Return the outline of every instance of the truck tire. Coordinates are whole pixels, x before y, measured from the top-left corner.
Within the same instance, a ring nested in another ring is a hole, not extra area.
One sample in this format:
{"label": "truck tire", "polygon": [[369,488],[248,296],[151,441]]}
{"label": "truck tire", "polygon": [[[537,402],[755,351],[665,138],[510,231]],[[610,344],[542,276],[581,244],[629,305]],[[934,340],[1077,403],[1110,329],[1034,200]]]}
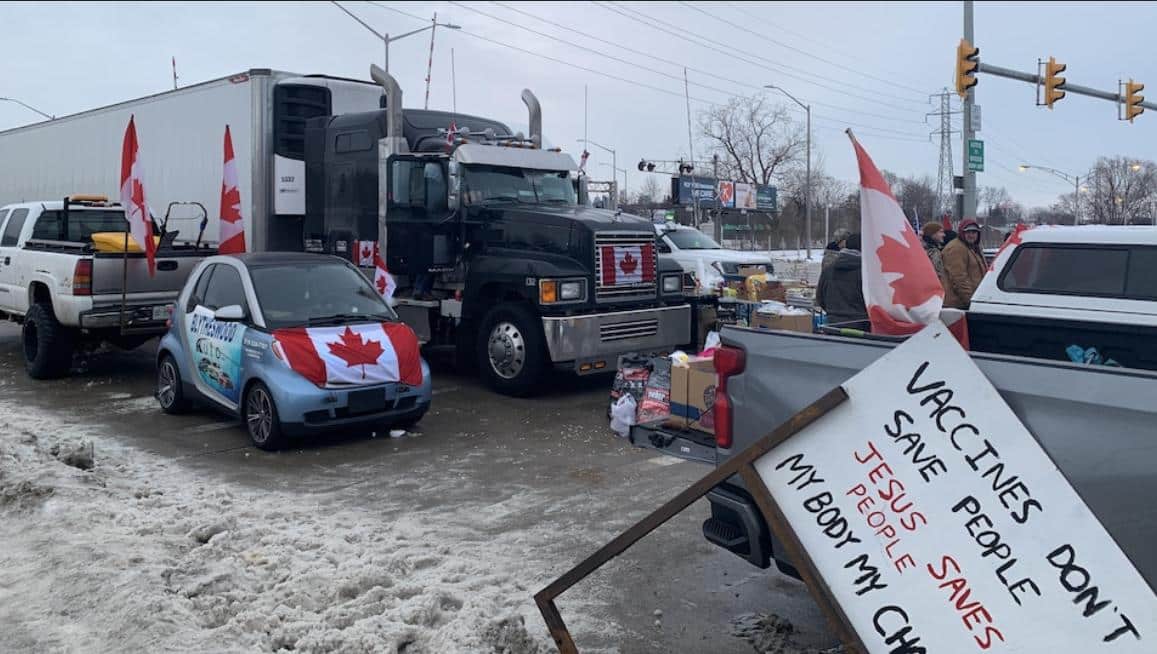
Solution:
{"label": "truck tire", "polygon": [[161,359],[157,367],[157,385],[155,393],[160,407],[165,413],[174,415],[187,412],[190,408],[190,402],[183,392],[183,385],[176,361],[171,355],[165,354]]}
{"label": "truck tire", "polygon": [[532,394],[549,361],[540,319],[527,305],[515,303],[504,303],[496,306],[486,313],[479,326],[476,349],[479,371],[485,383],[499,393],[514,396],[526,396]]}
{"label": "truck tire", "polygon": [[267,387],[261,381],[255,381],[248,389],[241,407],[241,415],[253,444],[260,449],[268,451],[275,451],[281,449],[285,442],[285,436],[273,396]]}
{"label": "truck tire", "polygon": [[25,316],[22,334],[23,349],[27,373],[34,379],[51,379],[67,375],[71,368],[75,346],[75,340],[72,331],[58,322],[49,304],[40,302],[33,305]]}

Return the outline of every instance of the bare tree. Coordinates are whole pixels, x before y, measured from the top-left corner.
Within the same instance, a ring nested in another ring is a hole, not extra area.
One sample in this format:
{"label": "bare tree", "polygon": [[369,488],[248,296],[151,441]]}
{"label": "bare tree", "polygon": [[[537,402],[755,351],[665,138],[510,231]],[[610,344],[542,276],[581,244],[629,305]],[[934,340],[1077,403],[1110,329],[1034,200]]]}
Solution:
{"label": "bare tree", "polygon": [[770,103],[763,94],[748,97],[732,97],[726,105],[713,107],[700,113],[698,118],[700,130],[705,140],[709,154],[719,154],[720,177],[744,182],[768,185],[777,173],[803,157],[807,140],[799,123],[792,118],[785,105]]}
{"label": "bare tree", "polygon": [[[1093,168],[1085,186],[1088,192],[1082,191],[1079,198],[1079,211],[1082,221],[1116,225],[1150,221],[1157,198],[1157,164],[1151,161],[1143,161],[1118,156],[1100,158]],[[1071,207],[1074,203],[1074,194],[1061,197],[1060,203]]]}
{"label": "bare tree", "polygon": [[662,184],[658,181],[654,175],[648,175],[642,185],[636,197],[636,203],[643,205],[654,205],[667,202],[670,198],[670,193],[669,188],[665,191]]}

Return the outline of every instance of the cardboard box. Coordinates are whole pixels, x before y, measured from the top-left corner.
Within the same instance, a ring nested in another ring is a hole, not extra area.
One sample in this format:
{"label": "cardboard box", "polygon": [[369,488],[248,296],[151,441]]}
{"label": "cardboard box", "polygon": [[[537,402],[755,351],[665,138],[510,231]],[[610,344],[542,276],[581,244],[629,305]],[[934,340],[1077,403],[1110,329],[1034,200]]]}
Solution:
{"label": "cardboard box", "polygon": [[813,320],[811,314],[785,314],[781,315],[771,314],[764,314],[756,312],[752,314],[751,327],[761,329],[782,330],[809,333],[813,333]]}
{"label": "cardboard box", "polygon": [[781,302],[785,302],[786,298],[786,290],[782,284],[776,280],[767,280],[765,275],[755,275],[747,278],[745,282],[746,290],[746,296],[749,301],[759,301],[772,300]]}
{"label": "cardboard box", "polygon": [[673,366],[671,373],[671,423],[677,426],[713,434],[714,426],[713,410],[716,379],[712,357],[692,357],[688,367]]}

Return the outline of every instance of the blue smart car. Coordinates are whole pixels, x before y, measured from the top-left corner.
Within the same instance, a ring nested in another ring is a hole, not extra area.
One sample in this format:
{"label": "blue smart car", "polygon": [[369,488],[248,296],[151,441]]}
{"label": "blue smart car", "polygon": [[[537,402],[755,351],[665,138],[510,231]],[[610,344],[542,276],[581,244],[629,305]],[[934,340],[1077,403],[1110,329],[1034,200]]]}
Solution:
{"label": "blue smart car", "polygon": [[407,428],[421,420],[431,403],[430,369],[419,353],[416,338],[356,267],[341,257],[289,252],[212,256],[201,263],[190,276],[175,305],[170,328],[158,347],[156,399],[165,413],[186,412],[196,400],[242,419],[255,446],[268,450],[280,448],[288,436],[350,425]]}

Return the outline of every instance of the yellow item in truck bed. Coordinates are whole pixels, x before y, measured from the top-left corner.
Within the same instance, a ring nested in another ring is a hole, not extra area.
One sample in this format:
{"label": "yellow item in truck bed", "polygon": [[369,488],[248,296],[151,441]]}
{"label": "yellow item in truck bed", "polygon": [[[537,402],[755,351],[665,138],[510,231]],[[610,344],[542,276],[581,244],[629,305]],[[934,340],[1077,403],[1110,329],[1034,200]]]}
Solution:
{"label": "yellow item in truck bed", "polygon": [[[95,251],[99,253],[118,253],[125,252],[125,232],[96,232],[91,235],[91,240],[94,246]],[[128,244],[127,251],[130,253],[139,253],[143,251],[131,234],[128,237]],[[154,245],[159,244],[159,237],[154,236]]]}
{"label": "yellow item in truck bed", "polygon": [[745,289],[748,301],[760,301],[771,300],[784,302],[786,298],[786,290],[778,280],[771,279],[769,275],[764,274],[762,275],[753,275],[746,278],[745,283]]}

